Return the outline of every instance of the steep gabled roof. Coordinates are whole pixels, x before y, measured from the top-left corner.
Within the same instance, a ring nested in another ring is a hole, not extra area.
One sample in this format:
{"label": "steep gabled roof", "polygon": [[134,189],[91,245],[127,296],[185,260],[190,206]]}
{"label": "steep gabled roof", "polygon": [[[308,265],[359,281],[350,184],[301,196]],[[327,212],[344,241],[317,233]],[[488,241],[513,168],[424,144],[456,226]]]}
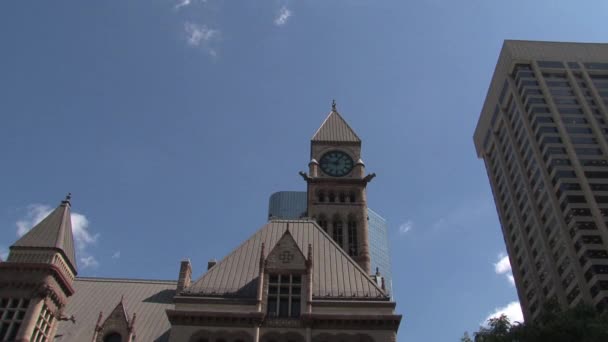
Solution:
{"label": "steep gabled roof", "polygon": [[63,202],[45,218],[11,246],[11,249],[16,248],[41,248],[58,249],[63,253],[75,273],[76,271],[76,262],[70,210],[70,197],[69,194]]}
{"label": "steep gabled roof", "polygon": [[69,321],[57,321],[58,327],[55,342],[92,341],[100,310],[103,312],[104,319],[111,316],[111,312],[117,308],[116,303],[123,296],[129,313],[137,313],[135,328],[137,335],[137,341],[144,341],[165,342],[169,340],[169,333],[171,326],[164,311],[173,307],[173,299],[177,285],[176,281],[129,279],[92,278],[76,278],[74,282],[75,294],[71,297],[63,311],[66,316],[75,316],[75,322]]}
{"label": "steep gabled roof", "polygon": [[337,111],[334,108],[329,114],[318,130],[317,130],[312,139],[313,142],[345,142],[360,143],[361,141],[357,135]]}
{"label": "steep gabled roof", "polygon": [[313,296],[317,298],[352,299],[370,299],[387,298],[384,292],[376,285],[359,265],[349,256],[312,220],[274,220],[269,222],[196,281],[185,291],[185,295],[255,298],[257,287],[257,279],[259,272],[259,258],[262,242],[267,250],[272,251],[279,240],[283,237],[288,225],[291,234],[301,252],[305,255],[309,244],[312,244],[313,266]]}

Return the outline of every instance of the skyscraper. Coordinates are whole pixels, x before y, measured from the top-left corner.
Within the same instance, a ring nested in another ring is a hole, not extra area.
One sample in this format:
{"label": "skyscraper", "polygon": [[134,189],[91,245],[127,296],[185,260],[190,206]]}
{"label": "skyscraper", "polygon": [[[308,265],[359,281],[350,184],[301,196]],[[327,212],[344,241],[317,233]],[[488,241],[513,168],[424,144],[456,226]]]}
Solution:
{"label": "skyscraper", "polygon": [[567,43],[520,41],[505,41],[488,92],[474,136],[477,153],[484,161],[493,193],[523,312],[526,319],[536,318],[544,301],[555,298],[562,307],[571,307],[582,301],[603,310],[608,304],[608,168],[608,44]]}
{"label": "skyscraper", "polygon": [[[388,228],[386,220],[368,207],[367,212],[367,218],[369,227],[370,257],[371,273],[379,272],[379,276],[374,277],[380,282],[384,279],[386,289],[388,294],[392,295],[392,276],[388,235]],[[270,197],[269,202],[268,219],[300,219],[307,216],[307,192],[303,191],[281,191],[273,193]]]}

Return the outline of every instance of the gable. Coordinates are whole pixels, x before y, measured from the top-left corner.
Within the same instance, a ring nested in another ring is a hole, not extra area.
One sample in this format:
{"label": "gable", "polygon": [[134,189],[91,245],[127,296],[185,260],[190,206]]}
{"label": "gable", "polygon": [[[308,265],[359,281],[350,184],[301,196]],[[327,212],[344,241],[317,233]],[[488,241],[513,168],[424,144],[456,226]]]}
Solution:
{"label": "gable", "polygon": [[306,260],[302,252],[288,229],[287,229],[280,240],[276,244],[266,259],[266,269],[270,272],[277,270],[277,271],[286,270],[293,270],[302,271],[306,270]]}
{"label": "gable", "polygon": [[300,251],[307,250],[307,246],[311,243],[313,259],[313,297],[320,298],[349,299],[389,299],[382,289],[376,284],[371,279],[350,256],[345,253],[313,220],[274,220],[269,222],[196,281],[185,291],[182,295],[252,298],[256,298],[257,288],[257,278],[259,274],[259,259],[262,243],[266,249],[272,251],[277,243],[283,236],[289,223],[289,230]]}

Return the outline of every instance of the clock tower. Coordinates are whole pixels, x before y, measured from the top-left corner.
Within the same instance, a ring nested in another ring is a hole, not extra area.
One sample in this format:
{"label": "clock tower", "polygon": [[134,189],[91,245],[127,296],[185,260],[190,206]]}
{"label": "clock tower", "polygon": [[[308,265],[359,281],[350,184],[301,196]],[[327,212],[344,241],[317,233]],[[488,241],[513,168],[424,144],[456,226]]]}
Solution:
{"label": "clock tower", "polygon": [[308,216],[315,220],[331,238],[369,274],[371,273],[370,266],[366,188],[367,184],[376,174],[365,175],[365,167],[361,157],[361,140],[337,111],[335,102],[333,102],[331,111],[311,140],[311,159],[309,163],[309,174],[300,172],[307,183],[307,206]]}

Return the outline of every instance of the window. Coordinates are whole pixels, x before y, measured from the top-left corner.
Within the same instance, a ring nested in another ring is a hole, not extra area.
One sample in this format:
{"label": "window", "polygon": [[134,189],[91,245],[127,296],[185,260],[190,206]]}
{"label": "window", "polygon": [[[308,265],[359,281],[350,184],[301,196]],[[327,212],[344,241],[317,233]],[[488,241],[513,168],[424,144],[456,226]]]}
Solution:
{"label": "window", "polygon": [[584,64],[587,69],[596,70],[608,70],[608,63],[584,63]]}
{"label": "window", "polygon": [[332,236],[335,242],[337,242],[340,247],[342,247],[343,239],[343,225],[341,221],[334,221],[333,224],[333,236]]}
{"label": "window", "polygon": [[269,277],[267,313],[269,317],[300,317],[301,297],[301,283],[302,279],[300,275],[271,274]]}
{"label": "window", "polygon": [[324,217],[320,217],[318,221],[319,226],[326,232],[327,232],[327,221]]}
{"label": "window", "polygon": [[334,193],[329,193],[329,202],[333,203],[334,202],[335,202],[336,197]]}
{"label": "window", "polygon": [[538,66],[542,68],[564,68],[564,66],[562,62],[556,61],[538,61]]}
{"label": "window", "polygon": [[[40,342],[45,342],[51,340],[50,336],[50,332],[53,321],[53,315],[45,304],[43,307],[38,318],[34,331],[32,335],[31,341]],[[103,342],[121,342],[120,335],[118,335],[120,339],[116,340],[108,340],[106,335]]]}
{"label": "window", "polygon": [[6,340],[11,341],[15,339],[29,304],[29,299],[7,298],[0,298],[0,341],[4,341]]}
{"label": "window", "polygon": [[349,246],[348,244],[349,249],[348,251],[349,255],[353,256],[357,256],[358,254],[358,243],[357,230],[357,226],[355,221],[349,221],[348,224],[348,240]]}
{"label": "window", "polygon": [[321,202],[325,202],[325,193],[322,191],[318,193],[318,201]]}
{"label": "window", "polygon": [[114,332],[106,335],[103,340],[105,342],[122,342],[122,336],[118,333]]}

